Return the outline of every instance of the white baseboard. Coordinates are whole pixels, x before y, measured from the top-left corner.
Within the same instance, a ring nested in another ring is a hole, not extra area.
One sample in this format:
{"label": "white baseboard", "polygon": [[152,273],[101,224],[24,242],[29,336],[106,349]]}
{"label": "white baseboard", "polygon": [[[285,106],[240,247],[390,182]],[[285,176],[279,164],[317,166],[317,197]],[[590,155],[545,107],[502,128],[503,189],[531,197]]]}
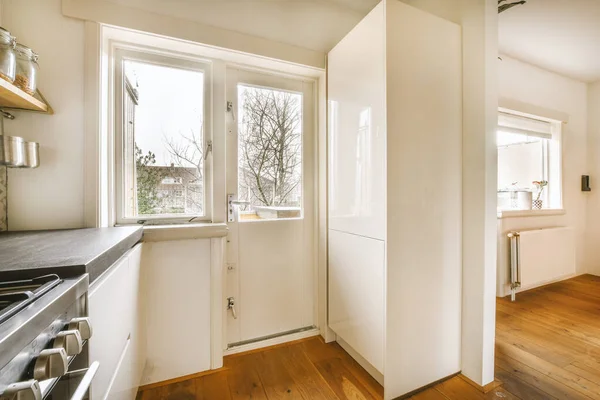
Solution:
{"label": "white baseboard", "polygon": [[383,386],[384,384],[384,375],[380,372],[373,366],[363,357],[357,352],[347,343],[338,335],[336,340],[341,347],[362,367],[379,383]]}
{"label": "white baseboard", "polygon": [[246,344],[229,348],[223,351],[224,356],[235,354],[258,349],[271,346],[285,343],[297,340],[311,337],[320,335],[320,332],[318,328],[313,328],[313,329],[281,336],[260,341]]}

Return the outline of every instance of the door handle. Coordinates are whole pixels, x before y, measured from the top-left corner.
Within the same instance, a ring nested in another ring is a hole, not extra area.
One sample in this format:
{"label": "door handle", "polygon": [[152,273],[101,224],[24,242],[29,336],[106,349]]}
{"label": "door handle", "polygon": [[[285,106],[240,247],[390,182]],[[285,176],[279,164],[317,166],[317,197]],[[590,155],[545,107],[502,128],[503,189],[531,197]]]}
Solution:
{"label": "door handle", "polygon": [[235,198],[238,197],[234,194],[228,194],[227,202],[228,216],[228,222],[235,222],[235,211],[236,211],[234,207],[244,205],[248,205],[251,203],[247,201],[240,201]]}
{"label": "door handle", "polygon": [[90,387],[99,367],[99,362],[95,360],[90,366],[84,376],[80,384],[75,391],[70,400],[81,400],[87,398]]}
{"label": "door handle", "polygon": [[237,314],[235,308],[235,301],[234,297],[228,297],[227,300],[227,309],[232,311],[232,315],[234,319],[237,319]]}

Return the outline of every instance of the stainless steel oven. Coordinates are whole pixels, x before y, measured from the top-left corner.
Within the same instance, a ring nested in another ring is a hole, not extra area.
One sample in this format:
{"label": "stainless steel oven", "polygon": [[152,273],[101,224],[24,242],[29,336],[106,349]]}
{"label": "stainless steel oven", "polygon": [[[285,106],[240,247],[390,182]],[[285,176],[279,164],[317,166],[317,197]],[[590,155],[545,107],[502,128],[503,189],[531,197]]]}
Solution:
{"label": "stainless steel oven", "polygon": [[0,282],[0,400],[81,400],[89,398],[89,389],[100,364],[89,359],[88,344],[92,337],[92,327],[88,317],[88,306],[87,295],[89,282],[87,274],[77,277],[62,279],[55,275],[47,275],[33,279],[5,282]]}

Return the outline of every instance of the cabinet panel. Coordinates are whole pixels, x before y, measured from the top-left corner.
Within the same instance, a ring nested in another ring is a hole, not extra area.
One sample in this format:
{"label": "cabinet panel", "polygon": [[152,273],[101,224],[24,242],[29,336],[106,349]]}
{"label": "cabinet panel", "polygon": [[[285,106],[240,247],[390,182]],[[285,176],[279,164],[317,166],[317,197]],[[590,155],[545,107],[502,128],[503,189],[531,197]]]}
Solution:
{"label": "cabinet panel", "polygon": [[335,231],[329,231],[330,242],[329,249],[329,327],[380,372],[383,372],[384,356],[384,317],[385,277],[384,273],[385,265],[385,246],[383,241]]}
{"label": "cabinet panel", "polygon": [[211,276],[210,272],[211,254],[210,239],[144,243],[143,259],[144,273],[148,280],[147,284],[151,291],[147,297],[147,317],[148,351],[147,367],[143,379],[143,384],[149,384],[209,370],[211,366],[211,329],[210,286]]}
{"label": "cabinet panel", "polygon": [[133,311],[132,316],[131,345],[131,361],[133,364],[132,370],[133,378],[132,383],[136,388],[140,385],[144,368],[145,367],[147,346],[146,339],[146,310],[144,302],[145,298],[145,281],[141,268],[142,244],[140,243],[131,250],[129,257],[129,265],[131,276],[131,302]]}
{"label": "cabinet panel", "polygon": [[462,104],[461,31],[460,26],[413,8],[399,1],[387,1],[386,5],[387,29],[387,105],[388,109],[387,168],[387,263],[385,399],[393,399],[460,371],[461,361],[462,204]]}
{"label": "cabinet panel", "polygon": [[127,339],[125,346],[122,350],[121,356],[114,372],[114,375],[109,390],[106,400],[131,400],[135,399],[137,392],[137,384],[135,380],[135,362],[131,339]]}
{"label": "cabinet panel", "polygon": [[380,4],[350,33],[328,54],[329,134],[329,228],[379,239],[385,239],[385,185],[386,139],[384,22],[383,5]]}
{"label": "cabinet panel", "polygon": [[99,361],[100,366],[91,388],[92,400],[100,400],[104,399],[122,354],[123,349],[131,331],[131,317],[130,292],[131,280],[128,257],[124,256],[99,281],[94,283],[90,290],[89,299],[89,314],[94,332],[89,344],[90,362]]}

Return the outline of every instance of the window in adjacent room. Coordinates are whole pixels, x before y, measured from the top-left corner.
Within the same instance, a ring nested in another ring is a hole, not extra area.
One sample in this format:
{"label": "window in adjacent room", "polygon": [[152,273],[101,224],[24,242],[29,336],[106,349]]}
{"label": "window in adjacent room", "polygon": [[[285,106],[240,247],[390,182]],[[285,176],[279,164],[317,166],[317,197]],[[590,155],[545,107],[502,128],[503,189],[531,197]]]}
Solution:
{"label": "window in adjacent room", "polygon": [[117,221],[122,222],[132,222],[141,220],[190,219],[194,218],[209,219],[209,188],[207,183],[208,164],[206,160],[210,147],[207,132],[207,115],[205,111],[207,100],[207,70],[203,64],[137,52],[119,51],[116,69],[117,100],[116,104],[117,138],[116,148],[117,168]]}
{"label": "window in adjacent room", "polygon": [[502,110],[499,114],[497,137],[498,165],[498,210],[562,209],[561,154],[561,133],[562,123],[540,117]]}

